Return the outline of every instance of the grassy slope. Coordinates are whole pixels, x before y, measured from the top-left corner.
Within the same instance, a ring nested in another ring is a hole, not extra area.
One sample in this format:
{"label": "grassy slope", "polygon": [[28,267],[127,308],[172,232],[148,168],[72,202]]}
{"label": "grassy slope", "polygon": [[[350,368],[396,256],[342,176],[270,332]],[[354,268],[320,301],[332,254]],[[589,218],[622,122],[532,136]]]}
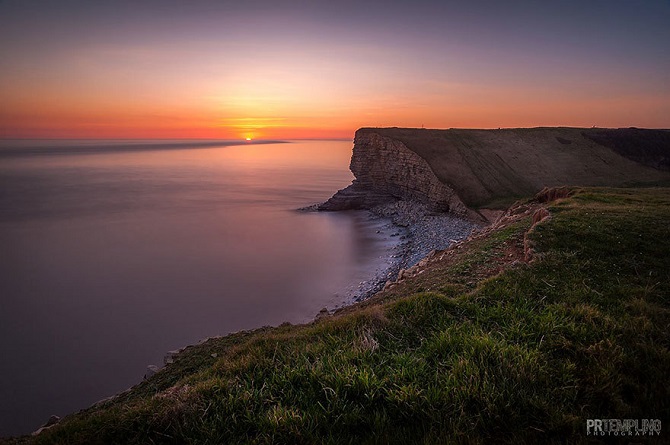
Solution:
{"label": "grassy slope", "polygon": [[[492,130],[429,130],[398,128],[364,129],[358,131],[372,131],[401,141],[427,161],[439,179],[454,189],[465,204],[472,208],[480,207],[505,208],[517,199],[534,194],[544,187],[558,186],[567,184],[581,186],[629,186],[637,184],[670,184],[670,172],[657,170],[635,162],[619,154],[614,150],[596,142],[605,137],[590,138],[583,135],[594,130],[575,128],[551,127]],[[670,156],[670,138],[658,138],[657,132],[665,136],[667,132],[655,130],[636,130],[640,133],[635,140],[635,147],[641,146],[643,142],[657,142],[655,149],[646,154],[655,158]],[[603,135],[615,138],[616,130],[599,130]]]}
{"label": "grassy slope", "polygon": [[438,443],[503,441],[510,442],[585,440],[586,418],[661,418],[665,425],[670,418],[670,331],[670,189],[586,189],[550,205],[551,218],[535,227],[529,236],[537,253],[532,263],[515,262],[531,217],[523,214],[504,228],[464,244],[414,278],[364,304],[311,325],[279,327],[215,339],[186,350],[175,363],[112,402],[68,418],[28,443]]}

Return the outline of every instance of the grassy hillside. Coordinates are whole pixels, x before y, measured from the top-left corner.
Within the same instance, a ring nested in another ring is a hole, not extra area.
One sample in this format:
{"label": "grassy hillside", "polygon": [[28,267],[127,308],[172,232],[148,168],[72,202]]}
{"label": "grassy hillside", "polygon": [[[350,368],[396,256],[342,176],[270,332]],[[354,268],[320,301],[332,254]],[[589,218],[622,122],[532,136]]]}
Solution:
{"label": "grassy hillside", "polygon": [[534,194],[544,187],[568,185],[587,186],[628,186],[646,184],[670,184],[670,172],[651,167],[666,167],[670,156],[670,132],[661,130],[648,130],[632,129],[622,130],[566,128],[555,127],[490,130],[466,130],[462,129],[432,130],[397,128],[363,129],[358,131],[372,131],[400,141],[427,161],[438,178],[455,190],[463,202],[470,208],[486,207],[504,208],[517,199]]}
{"label": "grassy hillside", "polygon": [[[587,418],[659,418],[665,427],[670,416],[670,189],[573,189],[573,196],[546,204],[529,201],[518,204],[498,228],[438,255],[419,273],[369,301],[310,325],[268,328],[212,340],[187,349],[174,363],[119,398],[70,417],[36,437],[16,442],[42,444],[150,443],[209,444],[238,443],[457,443],[586,441]],[[552,216],[531,228],[533,213],[545,205]],[[529,246],[534,252],[530,263],[523,258]],[[666,426],[660,437],[669,438]]]}

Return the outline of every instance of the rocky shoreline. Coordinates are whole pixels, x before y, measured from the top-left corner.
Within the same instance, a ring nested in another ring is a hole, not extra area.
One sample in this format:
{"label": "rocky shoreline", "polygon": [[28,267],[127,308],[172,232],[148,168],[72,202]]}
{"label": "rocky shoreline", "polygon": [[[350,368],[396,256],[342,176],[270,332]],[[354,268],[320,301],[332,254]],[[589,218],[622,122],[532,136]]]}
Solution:
{"label": "rocky shoreline", "polygon": [[[434,250],[442,250],[447,248],[453,243],[468,237],[472,232],[479,229],[482,225],[447,212],[439,212],[431,211],[427,205],[414,201],[401,200],[395,202],[377,205],[368,210],[371,219],[383,219],[389,222],[378,232],[383,236],[398,237],[400,242],[392,251],[385,266],[376,270],[373,276],[369,279],[351,287],[342,306],[346,306],[365,300],[383,289],[385,284],[396,279],[401,270],[409,268],[416,264]],[[313,206],[304,210],[318,210],[318,206]],[[325,314],[323,310],[320,315]]]}

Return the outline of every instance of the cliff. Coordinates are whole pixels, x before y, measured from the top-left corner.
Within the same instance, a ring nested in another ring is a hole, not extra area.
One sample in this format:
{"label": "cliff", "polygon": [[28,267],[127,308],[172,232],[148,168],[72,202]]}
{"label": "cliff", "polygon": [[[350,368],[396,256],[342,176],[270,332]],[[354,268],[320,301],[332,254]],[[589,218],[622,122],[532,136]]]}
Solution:
{"label": "cliff", "polygon": [[378,131],[362,129],[356,132],[355,142],[350,167],[356,178],[350,186],[340,191],[332,198],[320,207],[325,210],[355,209],[368,208],[398,199],[417,201],[428,204],[436,210],[464,213],[467,209],[453,188],[439,180],[426,160],[398,139],[389,137]]}
{"label": "cliff", "polygon": [[617,129],[543,128],[486,130],[438,130],[391,128],[362,128],[356,132],[350,168],[356,178],[350,186],[338,192],[329,200],[320,206],[321,210],[361,209],[397,200],[411,200],[425,203],[433,210],[473,216],[480,209],[505,207],[518,198],[533,195],[543,188],[566,185],[589,186],[623,186],[664,184],[670,182],[670,132],[663,130]]}

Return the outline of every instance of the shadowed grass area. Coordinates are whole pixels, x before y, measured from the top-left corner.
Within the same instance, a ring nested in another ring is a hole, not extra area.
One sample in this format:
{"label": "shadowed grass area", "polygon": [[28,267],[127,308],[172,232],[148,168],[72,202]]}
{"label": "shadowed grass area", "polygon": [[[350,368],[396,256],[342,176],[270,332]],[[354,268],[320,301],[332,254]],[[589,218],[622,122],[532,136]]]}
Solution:
{"label": "shadowed grass area", "polygon": [[[576,189],[574,195],[548,206],[552,217],[534,227],[529,236],[536,254],[532,263],[499,264],[496,259],[522,247],[524,233],[530,228],[530,216],[468,244],[444,265],[436,264],[404,286],[336,316],[305,326],[284,326],[231,335],[188,348],[168,367],[118,398],[70,417],[34,438],[16,439],[18,443],[110,444],[115,443],[308,443],[457,443],[586,441],[586,418],[648,418],[666,421],[670,418],[670,306],[670,189]],[[431,292],[402,293],[420,287]]]}

